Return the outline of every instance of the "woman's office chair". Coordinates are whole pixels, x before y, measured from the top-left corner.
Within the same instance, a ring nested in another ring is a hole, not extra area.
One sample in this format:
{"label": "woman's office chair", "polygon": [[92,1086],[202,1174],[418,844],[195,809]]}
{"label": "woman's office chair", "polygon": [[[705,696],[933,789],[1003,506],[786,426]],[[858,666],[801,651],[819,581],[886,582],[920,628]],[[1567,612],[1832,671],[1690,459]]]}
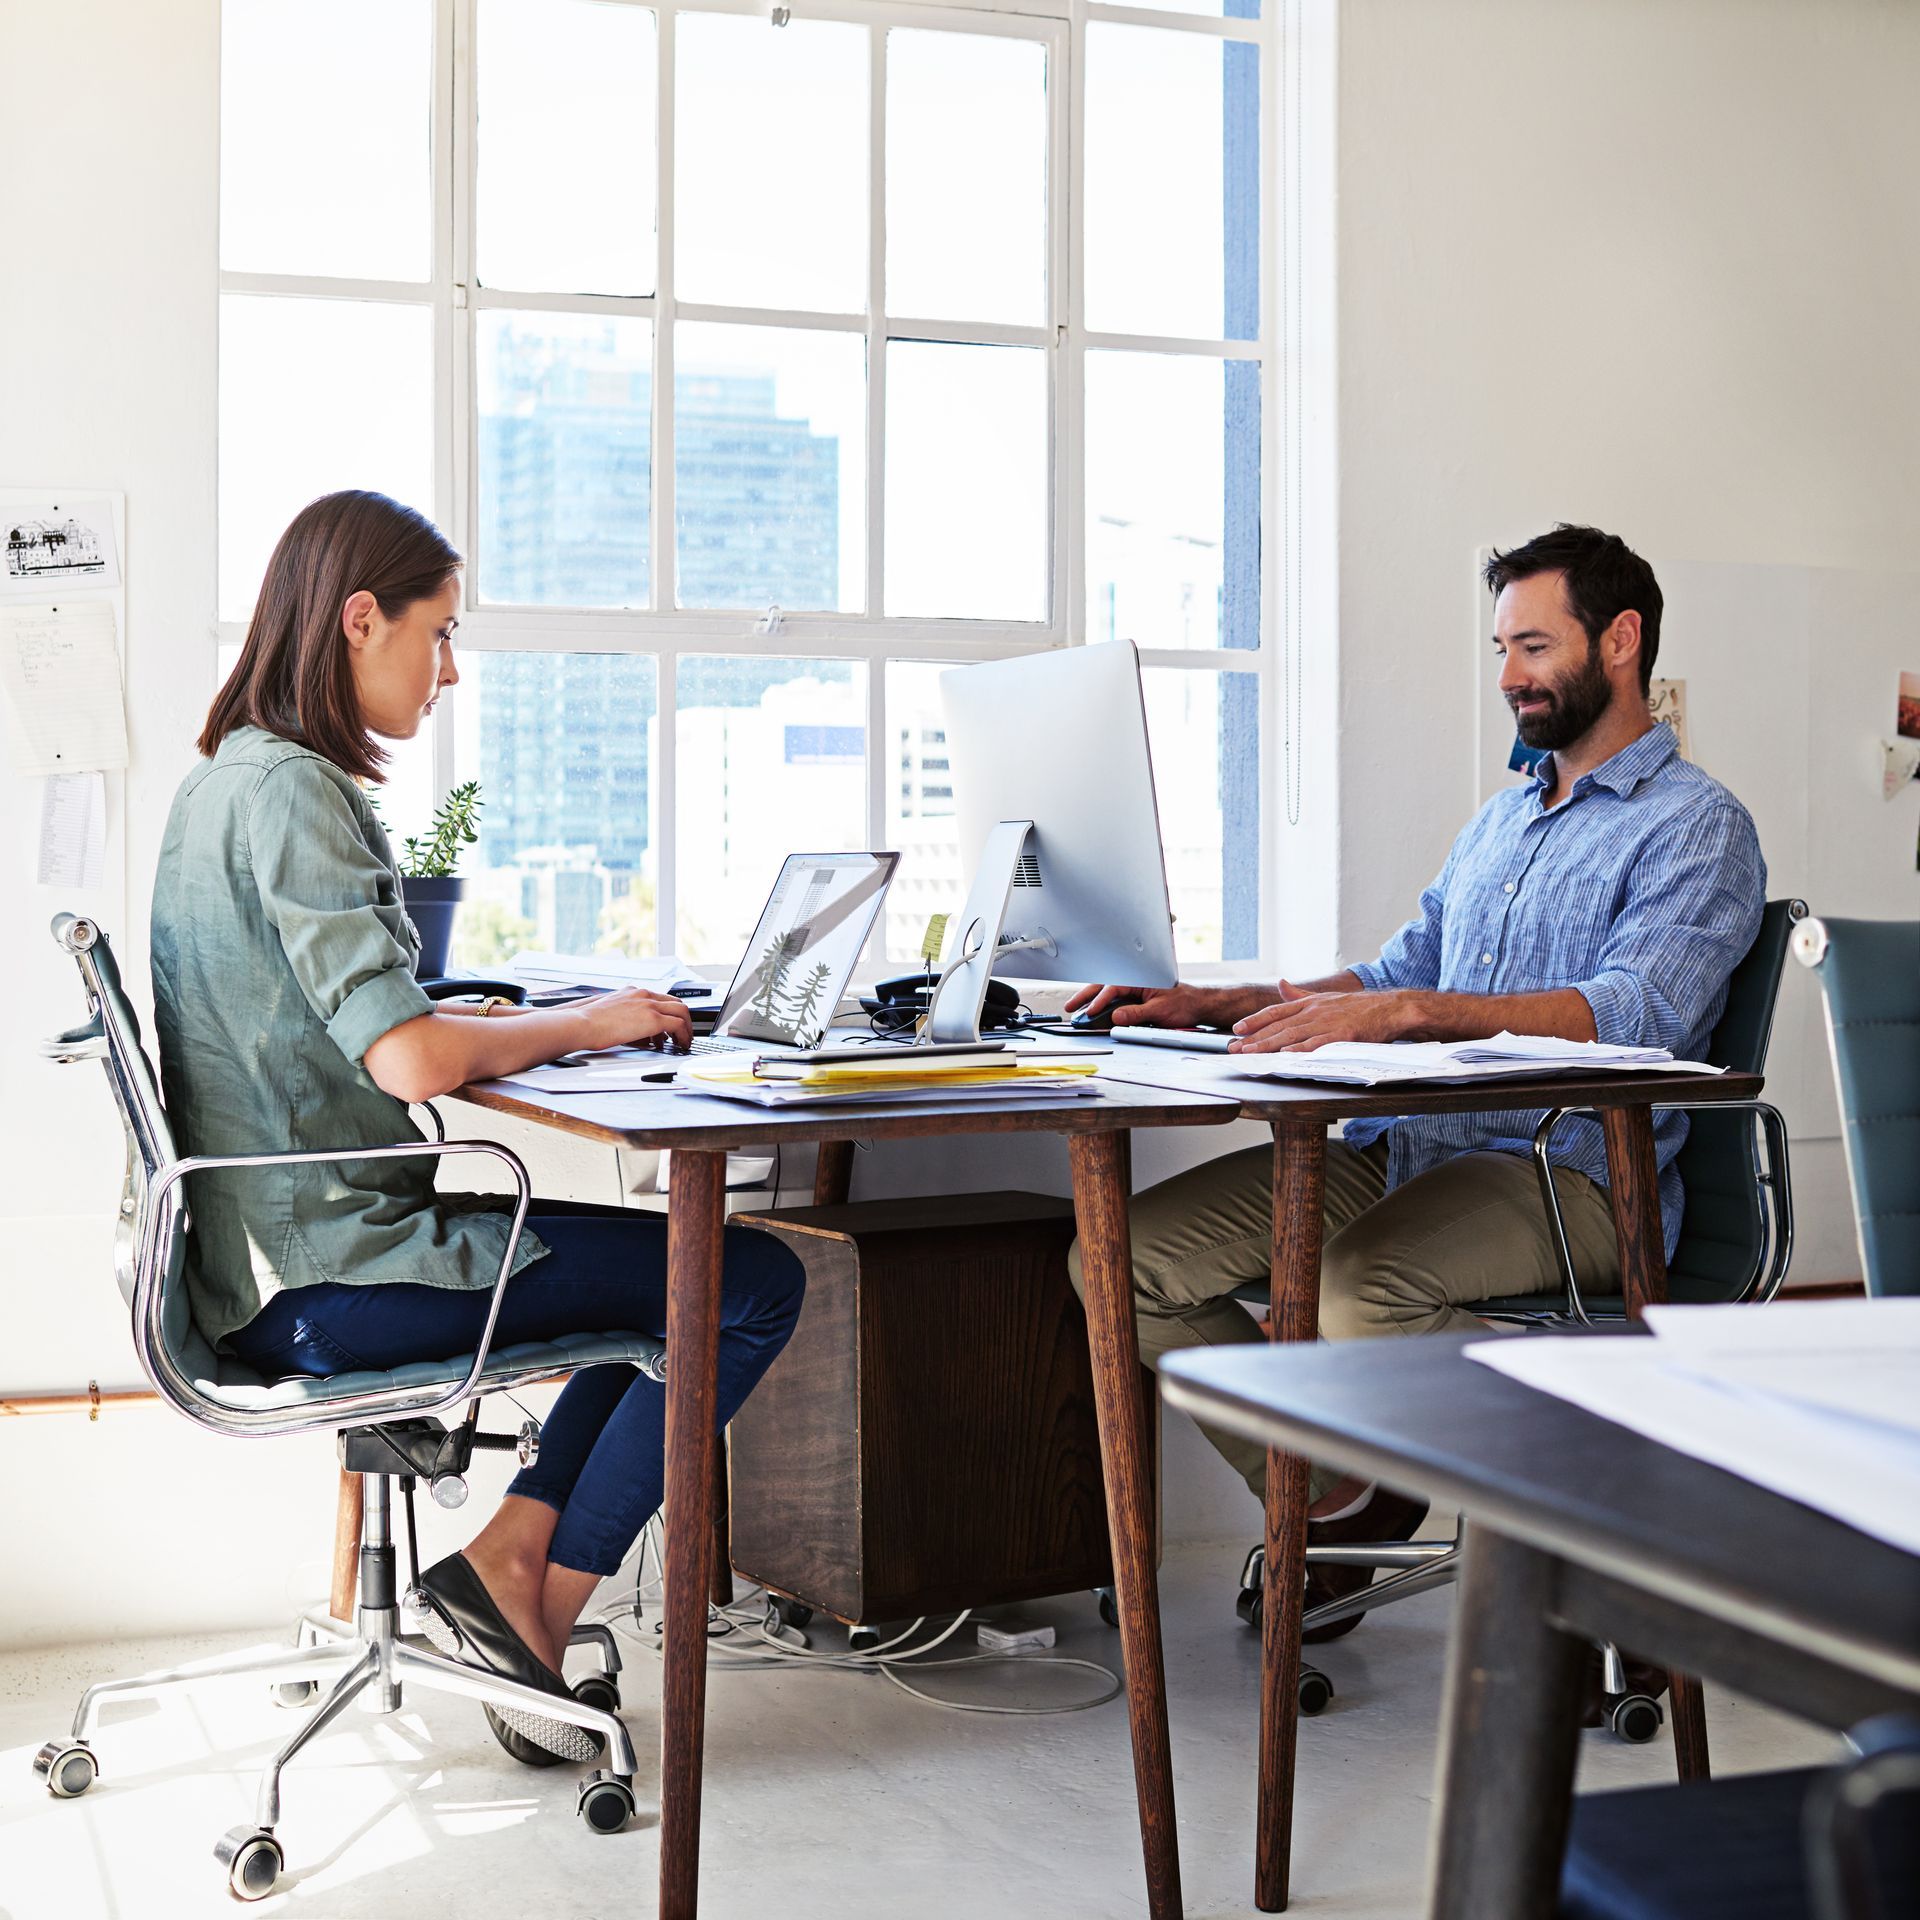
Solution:
{"label": "woman's office chair", "polygon": [[[68,1736],[48,1741],[33,1763],[55,1797],[75,1797],[93,1786],[99,1770],[89,1737],[103,1703],[233,1680],[274,1688],[282,1705],[319,1704],[268,1766],[260,1787],[255,1827],[234,1827],[214,1848],[236,1896],[252,1901],[271,1893],[285,1863],[278,1837],[280,1774],[296,1754],[364,1692],[377,1712],[395,1712],[407,1681],[513,1711],[569,1721],[605,1737],[608,1764],[581,1783],[578,1812],[596,1832],[617,1832],[634,1813],[635,1750],[616,1713],[618,1656],[606,1628],[578,1630],[574,1639],[601,1646],[608,1670],[580,1682],[572,1703],[446,1658],[421,1640],[402,1637],[390,1494],[396,1479],[404,1498],[412,1584],[420,1573],[413,1523],[414,1484],[425,1477],[442,1504],[458,1504],[475,1447],[517,1448],[525,1461],[537,1450],[538,1428],[530,1421],[516,1439],[478,1433],[479,1398],[598,1365],[625,1363],[664,1377],[660,1342],[634,1333],[593,1334],[491,1348],[492,1335],[531,1195],[525,1167],[509,1150],[485,1141],[385,1143],[342,1151],[180,1157],[107,939],[96,923],[63,913],[53,921],[54,938],[78,965],[92,1018],[45,1046],[53,1061],[101,1060],[125,1129],[128,1161],[116,1235],[116,1277],[130,1308],[138,1363],[163,1401],[209,1432],[238,1439],[335,1431],[343,1468],[365,1481],[357,1608],[352,1623],[304,1619],[294,1645],[268,1645],[87,1688]],[[512,1224],[478,1351],[435,1362],[316,1378],[267,1379],[216,1351],[194,1324],[183,1277],[188,1217],[183,1181],[192,1172],[213,1168],[478,1154],[503,1162],[517,1189]],[[466,1402],[466,1416],[450,1428],[437,1417]]]}
{"label": "woman's office chair", "polygon": [[1872,1296],[1920,1294],[1920,922],[1803,920],[1794,937],[1794,956],[1817,975],[1822,985],[1830,1047],[1843,1123],[1844,1147],[1866,1290]]}
{"label": "woman's office chair", "polygon": [[[1793,1226],[1785,1120],[1771,1104],[1757,1101],[1687,1107],[1693,1120],[1677,1161],[1687,1199],[1682,1231],[1668,1270],[1669,1298],[1692,1303],[1735,1303],[1771,1300],[1784,1280],[1792,1252]],[[1708,1064],[1755,1075],[1764,1070],[1782,970],[1796,928],[1818,927],[1798,898],[1768,902],[1754,943],[1730,976],[1726,1006],[1705,1050]],[[1369,1611],[1452,1582],[1457,1576],[1459,1544],[1459,1540],[1308,1547],[1307,1564],[1373,1567],[1388,1575],[1358,1592],[1306,1611],[1302,1630],[1310,1636]],[[1489,1319],[1543,1328],[1624,1320],[1624,1297],[1582,1294],[1550,1174],[1548,1145],[1559,1126],[1580,1108],[1549,1111],[1536,1131],[1532,1152],[1561,1272],[1561,1291],[1488,1300],[1475,1309]],[[1602,1648],[1602,1712],[1615,1733],[1636,1744],[1653,1739],[1664,1719],[1656,1698],[1634,1685],[1616,1648]],[[1255,1546],[1244,1566],[1237,1605],[1241,1618],[1257,1628],[1262,1604],[1264,1550]],[[1333,1687],[1325,1673],[1303,1665],[1299,1701],[1302,1712],[1317,1713],[1332,1699]],[[1241,1293],[1251,1303],[1264,1304],[1264,1283]]]}

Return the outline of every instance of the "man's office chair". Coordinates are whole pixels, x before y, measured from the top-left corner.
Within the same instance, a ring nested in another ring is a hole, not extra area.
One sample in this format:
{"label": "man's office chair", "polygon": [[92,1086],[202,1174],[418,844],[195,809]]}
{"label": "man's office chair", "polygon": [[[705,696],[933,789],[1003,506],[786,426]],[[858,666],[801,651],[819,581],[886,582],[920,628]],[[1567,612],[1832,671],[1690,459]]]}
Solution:
{"label": "man's office chair", "polygon": [[[278,1837],[280,1773],[298,1752],[363,1692],[377,1713],[397,1711],[406,1681],[516,1711],[566,1720],[604,1736],[608,1763],[582,1781],[577,1810],[595,1832],[618,1832],[634,1812],[635,1751],[616,1708],[618,1655],[606,1628],[577,1629],[574,1639],[600,1645],[608,1669],[579,1682],[572,1703],[446,1658],[421,1640],[402,1636],[390,1494],[396,1479],[403,1495],[413,1584],[419,1580],[412,1493],[423,1476],[443,1504],[457,1504],[475,1447],[518,1448],[524,1461],[538,1448],[538,1426],[530,1421],[517,1439],[478,1433],[479,1398],[605,1364],[631,1364],[663,1378],[662,1344],[639,1334],[594,1334],[491,1348],[492,1334],[530,1198],[529,1176],[517,1156],[493,1142],[444,1140],[228,1157],[180,1157],[108,940],[96,923],[63,913],[53,921],[53,937],[78,964],[92,1018],[45,1046],[50,1059],[102,1061],[126,1132],[127,1167],[116,1232],[115,1274],[130,1311],[139,1365],[162,1400],[207,1431],[238,1439],[335,1431],[343,1468],[365,1482],[357,1606],[352,1623],[303,1619],[295,1645],[267,1645],[87,1688],[67,1737],[50,1740],[33,1761],[53,1796],[70,1799],[92,1788],[99,1770],[89,1737],[104,1703],[228,1680],[274,1688],[283,1706],[319,1700],[310,1717],[270,1762],[260,1786],[255,1827],[234,1827],[215,1846],[235,1896],[252,1901],[272,1892],[285,1863]],[[477,1352],[388,1370],[270,1381],[215,1350],[193,1323],[183,1276],[188,1216],[183,1181],[194,1171],[211,1168],[485,1154],[505,1164],[517,1190],[512,1227]],[[464,1403],[467,1416],[449,1429],[438,1417]]]}
{"label": "man's office chair", "polygon": [[[1676,1159],[1687,1198],[1682,1231],[1668,1270],[1669,1298],[1692,1303],[1732,1303],[1771,1300],[1784,1279],[1791,1256],[1793,1232],[1786,1126],[1776,1107],[1757,1101],[1695,1106],[1687,1139]],[[1798,898],[1767,902],[1754,944],[1730,976],[1726,1006],[1705,1050],[1708,1064],[1755,1075],[1764,1069],[1782,970],[1795,926],[1818,926]],[[1360,1566],[1386,1570],[1388,1576],[1351,1595],[1307,1610],[1302,1632],[1310,1633],[1455,1580],[1461,1542],[1450,1540],[1307,1547],[1307,1564]],[[1536,1168],[1561,1271],[1561,1291],[1485,1300],[1475,1310],[1489,1319],[1532,1326],[1588,1325],[1625,1319],[1624,1296],[1584,1294],[1575,1272],[1547,1157],[1552,1135],[1578,1108],[1547,1112],[1532,1143]],[[1653,1739],[1664,1720],[1656,1698],[1633,1687],[1617,1648],[1602,1648],[1603,1711],[1615,1734],[1637,1744]],[[1256,1545],[1244,1565],[1236,1608],[1248,1625],[1259,1627],[1263,1590],[1264,1548]],[[1331,1701],[1334,1687],[1324,1672],[1303,1665],[1298,1698],[1302,1713],[1318,1713]],[[1264,1305],[1264,1282],[1240,1291],[1249,1304]]]}
{"label": "man's office chair", "polygon": [[1817,975],[1822,985],[1829,1041],[1843,1123],[1844,1147],[1866,1290],[1872,1296],[1920,1294],[1920,922],[1807,919],[1795,930],[1794,956]]}

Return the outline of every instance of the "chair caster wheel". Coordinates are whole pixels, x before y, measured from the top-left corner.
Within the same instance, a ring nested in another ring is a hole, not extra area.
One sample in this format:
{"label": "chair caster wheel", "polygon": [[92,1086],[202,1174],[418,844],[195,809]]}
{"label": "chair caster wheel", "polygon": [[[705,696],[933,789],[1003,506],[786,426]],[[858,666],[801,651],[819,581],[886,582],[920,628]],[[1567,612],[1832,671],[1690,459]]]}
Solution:
{"label": "chair caster wheel", "polygon": [[1108,1627],[1117,1629],[1119,1625],[1119,1616],[1116,1593],[1113,1588],[1103,1587],[1094,1590],[1095,1597],[1100,1618]]}
{"label": "chair caster wheel", "polygon": [[272,1690],[274,1702],[282,1708],[297,1709],[309,1705],[319,1693],[318,1683],[311,1681],[294,1681],[276,1685]]}
{"label": "chair caster wheel", "polygon": [[1617,1737],[1630,1744],[1647,1744],[1656,1737],[1664,1721],[1663,1710],[1655,1699],[1643,1694],[1634,1693],[1615,1697],[1609,1703],[1608,1725]]}
{"label": "chair caster wheel", "polygon": [[226,1867],[230,1892],[242,1901],[260,1901],[272,1892],[284,1867],[284,1857],[277,1839],[267,1830],[236,1827],[227,1832],[215,1846],[215,1856]]}
{"label": "chair caster wheel", "polygon": [[848,1643],[850,1651],[857,1653],[871,1652],[879,1646],[880,1638],[877,1630],[869,1626],[859,1625],[848,1628]]}
{"label": "chair caster wheel", "polygon": [[1261,1627],[1263,1612],[1263,1589],[1260,1585],[1243,1586],[1236,1597],[1235,1609],[1238,1616],[1245,1625],[1257,1632]]}
{"label": "chair caster wheel", "polygon": [[84,1740],[53,1740],[45,1744],[34,1757],[33,1768],[44,1780],[51,1795],[58,1798],[75,1798],[89,1790],[98,1778],[97,1760]]}
{"label": "chair caster wheel", "polygon": [[602,1770],[596,1770],[583,1781],[579,1790],[577,1810],[590,1829],[597,1833],[610,1834],[619,1832],[633,1816],[637,1804],[631,1787],[625,1779]]}
{"label": "chair caster wheel", "polygon": [[1334,1697],[1335,1689],[1329,1677],[1320,1670],[1304,1665],[1300,1672],[1297,1690],[1298,1711],[1302,1716],[1313,1717],[1324,1711]]}
{"label": "chair caster wheel", "polygon": [[604,1671],[595,1671],[584,1676],[572,1684],[571,1691],[577,1702],[616,1713],[622,1703],[617,1682],[612,1675]]}
{"label": "chair caster wheel", "polygon": [[804,1629],[814,1618],[814,1609],[805,1603],[776,1595],[771,1598],[772,1609],[780,1625],[798,1630]]}

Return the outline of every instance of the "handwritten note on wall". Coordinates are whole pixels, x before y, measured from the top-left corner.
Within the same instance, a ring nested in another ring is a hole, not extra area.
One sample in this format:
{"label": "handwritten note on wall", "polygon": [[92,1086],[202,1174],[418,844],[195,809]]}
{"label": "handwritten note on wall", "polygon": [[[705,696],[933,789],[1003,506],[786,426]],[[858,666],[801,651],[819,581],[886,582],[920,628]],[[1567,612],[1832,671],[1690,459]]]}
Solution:
{"label": "handwritten note on wall", "polygon": [[0,682],[5,688],[13,738],[11,764],[16,773],[41,776],[125,768],[129,758],[113,605],[106,599],[84,599],[52,605],[0,605]]}

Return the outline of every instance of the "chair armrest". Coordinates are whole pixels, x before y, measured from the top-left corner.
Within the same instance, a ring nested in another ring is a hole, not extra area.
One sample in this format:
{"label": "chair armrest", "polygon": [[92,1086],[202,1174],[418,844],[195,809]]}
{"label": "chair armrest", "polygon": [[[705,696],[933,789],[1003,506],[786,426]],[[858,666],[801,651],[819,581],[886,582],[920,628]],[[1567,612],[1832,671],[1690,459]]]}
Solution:
{"label": "chair armrest", "polygon": [[[441,1140],[324,1151],[298,1151],[226,1156],[187,1156],[160,1167],[150,1183],[137,1265],[132,1319],[136,1347],[142,1366],[163,1397],[200,1424],[228,1434],[263,1435],[327,1426],[338,1427],[393,1416],[432,1417],[473,1396],[479,1384],[530,1204],[530,1180],[522,1160],[509,1149],[494,1142]],[[325,1423],[316,1423],[311,1413],[240,1409],[209,1401],[181,1372],[163,1339],[160,1255],[163,1226],[181,1202],[174,1194],[189,1174],[213,1170],[470,1154],[487,1155],[505,1164],[516,1190],[510,1231],[490,1297],[487,1318],[469,1368],[458,1384],[446,1389],[410,1387],[380,1389],[327,1402]]]}
{"label": "chair armrest", "polygon": [[[1911,1871],[1920,1851],[1907,1841],[1904,1861],[1881,1861],[1875,1842],[1887,1837],[1887,1828],[1910,1836],[1920,1812],[1920,1717],[1888,1713],[1855,1727],[1850,1737],[1860,1757],[1823,1775],[1807,1799],[1804,1818],[1804,1852],[1817,1920],[1893,1920],[1893,1914],[1913,1911],[1904,1903],[1890,1912],[1879,1896],[1891,1874]],[[1876,1837],[1874,1816],[1884,1801],[1897,1796],[1915,1803],[1904,1824],[1887,1819]],[[1911,1883],[1885,1888],[1902,1901],[1920,1894],[1920,1884]]]}
{"label": "chair armrest", "polygon": [[[1783,1116],[1768,1102],[1667,1101],[1648,1111],[1747,1112],[1759,1121],[1766,1144],[1766,1168],[1757,1178],[1772,1194],[1775,1212],[1775,1230],[1765,1254],[1759,1259],[1732,1303],[1769,1300],[1780,1289],[1790,1262],[1794,1238],[1788,1137]],[[1552,1135],[1565,1120],[1576,1115],[1594,1117],[1600,1110],[1591,1106],[1550,1109],[1535,1132],[1532,1149],[1536,1173],[1548,1217],[1549,1235],[1567,1294],[1570,1315],[1582,1325],[1594,1324],[1582,1297],[1560,1206],[1551,1178],[1549,1150]]]}

